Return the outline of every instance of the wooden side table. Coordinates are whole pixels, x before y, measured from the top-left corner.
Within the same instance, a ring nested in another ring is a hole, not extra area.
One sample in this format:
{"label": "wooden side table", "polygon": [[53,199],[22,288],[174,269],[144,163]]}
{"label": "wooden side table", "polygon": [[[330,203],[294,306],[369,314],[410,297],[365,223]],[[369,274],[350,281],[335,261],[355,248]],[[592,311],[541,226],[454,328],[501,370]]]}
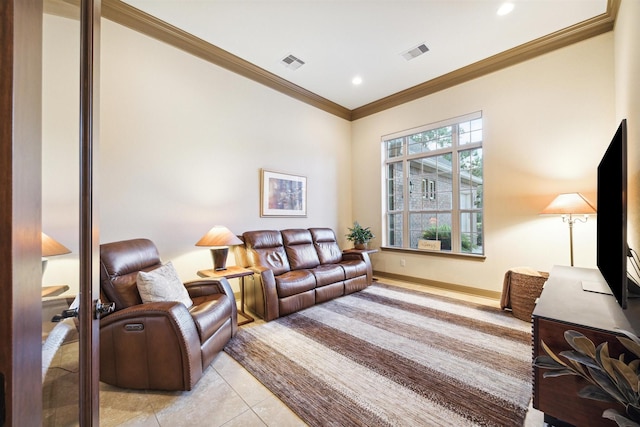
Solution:
{"label": "wooden side table", "polygon": [[201,277],[206,278],[221,278],[223,277],[227,279],[239,278],[241,301],[239,313],[247,320],[238,323],[239,326],[253,322],[255,319],[245,312],[245,277],[253,275],[253,271],[239,266],[230,266],[223,270],[219,270],[217,271],[213,269],[199,270],[197,274]]}
{"label": "wooden side table", "polygon": [[48,297],[57,296],[69,290],[69,286],[67,285],[52,285],[50,286],[43,286],[42,288],[41,295],[42,293],[42,298]]}

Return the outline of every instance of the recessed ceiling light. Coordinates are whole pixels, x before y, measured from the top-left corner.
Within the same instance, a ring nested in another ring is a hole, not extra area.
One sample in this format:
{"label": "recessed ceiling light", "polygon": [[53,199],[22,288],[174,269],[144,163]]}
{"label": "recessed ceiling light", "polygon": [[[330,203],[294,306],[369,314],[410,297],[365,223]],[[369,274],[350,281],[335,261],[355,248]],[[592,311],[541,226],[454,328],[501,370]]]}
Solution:
{"label": "recessed ceiling light", "polygon": [[359,76],[355,76],[352,80],[352,84],[355,85],[360,85],[363,81],[363,79]]}
{"label": "recessed ceiling light", "polygon": [[514,8],[514,4],[510,2],[504,2],[499,8],[497,12],[497,15],[502,16],[509,14]]}

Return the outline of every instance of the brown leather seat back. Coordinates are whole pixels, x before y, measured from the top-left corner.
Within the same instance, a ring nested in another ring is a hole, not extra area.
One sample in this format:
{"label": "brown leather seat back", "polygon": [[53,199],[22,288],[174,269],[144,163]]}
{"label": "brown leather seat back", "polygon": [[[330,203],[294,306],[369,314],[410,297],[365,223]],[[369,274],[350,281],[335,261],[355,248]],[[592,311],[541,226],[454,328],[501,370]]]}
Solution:
{"label": "brown leather seat back", "polygon": [[244,238],[242,235],[236,235],[241,241],[242,239],[243,244],[239,245],[234,245],[232,248],[235,260],[236,265],[244,268],[251,267],[248,259],[247,254],[246,248],[244,244]]}
{"label": "brown leather seat back", "polygon": [[246,252],[249,263],[252,267],[263,267],[273,270],[274,275],[279,275],[291,270],[280,231],[268,230],[261,230],[259,231],[251,231],[243,233],[243,238],[245,242]]}
{"label": "brown leather seat back", "polygon": [[330,228],[309,228],[314,244],[316,250],[321,264],[328,264],[337,263],[342,260],[342,252],[336,240],[335,232]]}
{"label": "brown leather seat back", "polygon": [[289,229],[281,231],[285,248],[291,268],[295,270],[300,269],[308,269],[317,267],[320,263],[317,252],[315,250],[311,234],[308,229]]}
{"label": "brown leather seat back", "polygon": [[142,303],[140,296],[137,289],[136,280],[139,271],[150,271],[162,265],[161,260],[157,249],[153,242],[147,239],[134,239],[130,240],[110,243],[100,245],[100,261],[101,293],[110,301],[116,303],[116,311],[125,308]]}

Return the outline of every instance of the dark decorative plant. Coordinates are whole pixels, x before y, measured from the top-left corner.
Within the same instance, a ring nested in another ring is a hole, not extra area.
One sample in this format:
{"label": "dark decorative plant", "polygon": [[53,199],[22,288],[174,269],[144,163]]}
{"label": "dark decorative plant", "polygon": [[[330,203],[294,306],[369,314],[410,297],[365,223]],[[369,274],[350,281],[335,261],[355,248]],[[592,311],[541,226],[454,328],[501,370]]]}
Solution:
{"label": "dark decorative plant", "polygon": [[372,232],[369,227],[363,227],[356,221],[355,221],[352,228],[348,228],[349,232],[346,236],[347,240],[354,242],[355,245],[364,245],[368,243],[371,239],[376,238]]}
{"label": "dark decorative plant", "polygon": [[640,356],[640,338],[629,332],[620,330],[627,337],[617,337],[620,343],[636,358],[629,363],[625,362],[625,352],[617,358],[609,357],[608,342],[602,343],[596,347],[592,341],[579,332],[572,330],[567,330],[564,334],[565,339],[572,349],[560,352],[557,356],[542,340],[541,345],[546,355],[537,356],[534,361],[534,366],[548,370],[544,374],[544,378],[571,375],[579,376],[590,382],[577,393],[580,397],[607,402],[617,402],[623,405],[626,410],[624,415],[613,409],[608,409],[603,412],[602,417],[615,421],[620,427],[640,426]]}

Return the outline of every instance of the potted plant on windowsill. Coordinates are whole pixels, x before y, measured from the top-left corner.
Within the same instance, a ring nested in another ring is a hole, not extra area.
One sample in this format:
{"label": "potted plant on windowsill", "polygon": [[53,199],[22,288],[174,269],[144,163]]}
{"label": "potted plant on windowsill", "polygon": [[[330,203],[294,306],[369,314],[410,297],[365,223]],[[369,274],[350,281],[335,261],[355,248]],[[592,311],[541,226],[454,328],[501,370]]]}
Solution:
{"label": "potted plant on windowsill", "polygon": [[352,228],[348,228],[349,232],[346,236],[347,240],[352,241],[354,244],[355,249],[364,250],[368,248],[368,242],[375,237],[369,227],[363,227],[356,221],[355,221]]}

